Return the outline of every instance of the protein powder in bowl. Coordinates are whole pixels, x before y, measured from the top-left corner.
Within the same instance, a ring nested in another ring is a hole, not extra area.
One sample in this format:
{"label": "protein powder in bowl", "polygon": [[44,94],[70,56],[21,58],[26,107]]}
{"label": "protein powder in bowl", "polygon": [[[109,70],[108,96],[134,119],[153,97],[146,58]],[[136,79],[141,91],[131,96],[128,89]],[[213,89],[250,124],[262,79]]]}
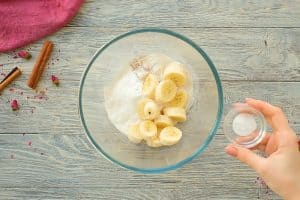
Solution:
{"label": "protein powder in bowl", "polygon": [[114,38],[99,49],[91,60],[82,76],[79,91],[79,112],[81,121],[88,138],[96,149],[103,154],[106,158],[122,167],[142,173],[160,173],[179,168],[201,154],[208,146],[212,140],[219,126],[223,109],[223,95],[221,82],[214,64],[205,52],[196,44],[185,36],[166,29],[141,29],[128,32]]}

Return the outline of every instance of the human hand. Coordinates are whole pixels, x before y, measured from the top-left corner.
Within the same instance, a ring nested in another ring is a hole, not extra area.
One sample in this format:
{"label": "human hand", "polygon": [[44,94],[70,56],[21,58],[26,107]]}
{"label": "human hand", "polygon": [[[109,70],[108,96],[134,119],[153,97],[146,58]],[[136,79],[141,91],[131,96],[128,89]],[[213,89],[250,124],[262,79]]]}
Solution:
{"label": "human hand", "polygon": [[[294,131],[291,129],[285,116],[281,109],[259,100],[251,99],[246,99],[247,104],[261,112],[265,117],[268,123],[272,128],[273,132],[266,135],[262,142],[255,147],[250,149],[245,148],[236,144],[230,144],[225,148],[225,152],[251,167],[259,174],[270,188],[284,198],[289,200],[300,199],[300,156],[297,137]],[[263,158],[250,150],[259,150],[265,152],[268,156],[267,158]]]}

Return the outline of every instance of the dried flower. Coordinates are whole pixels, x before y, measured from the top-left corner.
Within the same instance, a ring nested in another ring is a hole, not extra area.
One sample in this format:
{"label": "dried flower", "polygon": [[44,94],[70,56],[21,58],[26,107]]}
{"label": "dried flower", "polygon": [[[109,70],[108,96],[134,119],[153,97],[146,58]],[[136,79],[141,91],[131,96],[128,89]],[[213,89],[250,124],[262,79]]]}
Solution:
{"label": "dried flower", "polygon": [[53,75],[52,74],[51,79],[54,85],[55,84],[57,87],[59,84],[59,80],[57,76]]}
{"label": "dried flower", "polygon": [[30,53],[27,51],[21,51],[17,53],[18,57],[25,58],[26,59],[30,59],[32,57]]}
{"label": "dried flower", "polygon": [[12,100],[10,104],[13,111],[19,110],[19,105],[17,100]]}

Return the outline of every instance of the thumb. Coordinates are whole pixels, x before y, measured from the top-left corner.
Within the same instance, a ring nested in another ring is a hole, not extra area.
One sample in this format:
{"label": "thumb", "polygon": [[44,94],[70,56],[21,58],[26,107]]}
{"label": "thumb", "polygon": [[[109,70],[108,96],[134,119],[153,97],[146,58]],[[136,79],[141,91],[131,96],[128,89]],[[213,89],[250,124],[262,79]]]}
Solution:
{"label": "thumb", "polygon": [[230,155],[237,158],[237,159],[246,164],[250,167],[259,172],[263,169],[263,166],[265,162],[265,158],[259,156],[250,150],[241,146],[230,144],[225,148],[225,152]]}

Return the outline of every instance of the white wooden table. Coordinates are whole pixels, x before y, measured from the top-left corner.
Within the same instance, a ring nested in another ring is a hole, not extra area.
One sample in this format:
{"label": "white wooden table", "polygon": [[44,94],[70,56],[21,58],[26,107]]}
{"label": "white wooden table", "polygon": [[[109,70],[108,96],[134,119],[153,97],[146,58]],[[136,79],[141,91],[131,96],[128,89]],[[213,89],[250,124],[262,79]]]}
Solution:
{"label": "white wooden table", "polygon": [[[227,143],[221,128],[207,150],[199,157],[181,169],[160,175],[145,175],[126,170],[112,164],[101,156],[88,141],[80,122],[78,114],[77,99],[80,77],[91,57],[98,48],[117,35],[136,28],[147,27],[161,27],[170,29],[185,35],[193,40],[205,50],[214,62],[220,74],[224,90],[225,104],[243,100],[247,96],[266,100],[283,108],[286,113],[293,128],[300,134],[300,0],[280,1],[260,1],[256,3],[252,1],[186,0],[169,1],[165,0],[125,1],[112,0],[108,1],[96,1],[89,0],[83,6],[78,15],[71,24],[48,38],[55,43],[55,50],[39,88],[46,91],[41,98],[25,84],[43,41],[36,42],[28,47],[34,58],[29,61],[13,58],[14,53],[0,54],[0,73],[6,73],[15,66],[20,66],[23,70],[23,75],[0,96],[0,199],[229,199],[281,199],[266,188],[255,183],[256,175],[252,170],[227,156],[223,150]],[[9,106],[10,99],[18,99],[22,105],[20,111],[14,113]],[[57,88],[49,81],[51,74],[57,74],[61,80],[61,85]]]}

